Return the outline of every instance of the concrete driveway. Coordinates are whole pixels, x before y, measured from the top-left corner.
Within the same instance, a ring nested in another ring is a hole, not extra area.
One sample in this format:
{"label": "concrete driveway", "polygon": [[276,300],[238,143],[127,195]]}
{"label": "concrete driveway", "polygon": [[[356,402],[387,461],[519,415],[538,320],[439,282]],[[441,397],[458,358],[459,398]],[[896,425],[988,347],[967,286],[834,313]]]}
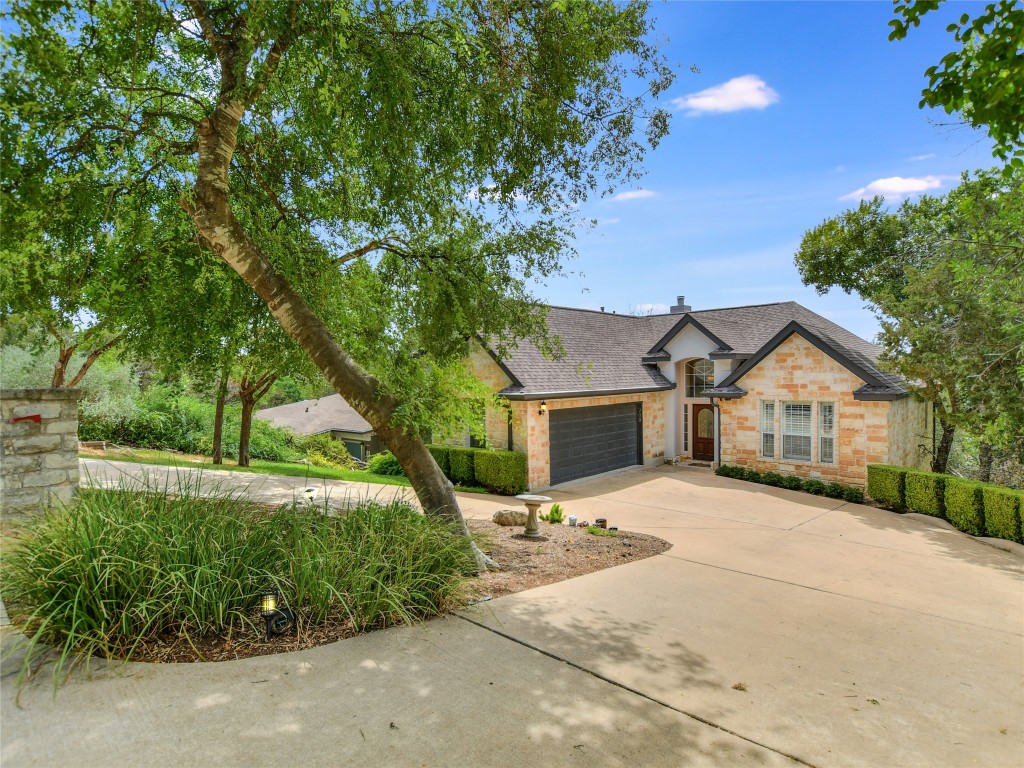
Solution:
{"label": "concrete driveway", "polygon": [[[1020,558],[950,530],[876,509],[716,477],[705,470],[659,466],[596,479],[549,494],[582,519],[608,518],[611,525],[661,536],[675,545],[663,555],[475,606],[461,616],[378,633],[299,653],[217,664],[131,665],[118,676],[104,669],[74,679],[53,698],[47,679],[30,683],[16,707],[12,677],[2,679],[2,762],[5,768],[26,765],[322,765],[713,765],[1024,766],[1024,592]],[[509,499],[462,495],[466,515],[487,517]],[[302,479],[276,478],[272,492],[287,495]]]}

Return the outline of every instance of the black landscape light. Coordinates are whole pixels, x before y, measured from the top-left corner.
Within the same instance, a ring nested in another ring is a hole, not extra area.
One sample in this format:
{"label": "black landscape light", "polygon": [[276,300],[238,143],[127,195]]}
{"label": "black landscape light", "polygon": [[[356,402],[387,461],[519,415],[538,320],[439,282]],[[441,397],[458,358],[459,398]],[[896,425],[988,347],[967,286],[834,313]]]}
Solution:
{"label": "black landscape light", "polygon": [[269,642],[274,634],[280,634],[284,632],[295,623],[295,617],[292,611],[286,607],[279,607],[280,598],[277,592],[268,590],[261,594],[261,613],[266,623],[266,641]]}

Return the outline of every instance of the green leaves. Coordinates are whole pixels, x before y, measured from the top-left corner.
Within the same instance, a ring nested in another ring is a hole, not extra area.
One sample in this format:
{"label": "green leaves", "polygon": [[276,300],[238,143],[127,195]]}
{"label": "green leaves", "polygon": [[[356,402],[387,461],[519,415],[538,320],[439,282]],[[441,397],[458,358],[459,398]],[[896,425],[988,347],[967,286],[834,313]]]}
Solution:
{"label": "green leaves", "polygon": [[[1000,0],[988,4],[973,18],[966,13],[945,28],[962,47],[942,57],[940,64],[927,69],[928,87],[922,91],[921,107],[940,107],[948,113],[959,112],[970,125],[986,129],[996,144],[995,155],[1008,164],[1007,169],[1024,164],[1024,71],[1019,63],[1024,55],[1024,6],[1013,0]],[[896,18],[888,22],[893,29],[889,40],[904,39],[911,26],[918,26],[923,16],[939,7],[940,0],[917,0],[913,2],[893,4]]]}
{"label": "green leaves", "polygon": [[871,305],[883,325],[880,340],[887,365],[939,406],[945,421],[1003,447],[1021,439],[1024,428],[1024,174],[1012,168],[1008,182],[999,168],[964,176],[961,184],[942,198],[924,196],[914,202],[904,201],[894,213],[887,210],[879,197],[807,231],[795,259],[804,281],[823,293],[835,286],[858,293]]}

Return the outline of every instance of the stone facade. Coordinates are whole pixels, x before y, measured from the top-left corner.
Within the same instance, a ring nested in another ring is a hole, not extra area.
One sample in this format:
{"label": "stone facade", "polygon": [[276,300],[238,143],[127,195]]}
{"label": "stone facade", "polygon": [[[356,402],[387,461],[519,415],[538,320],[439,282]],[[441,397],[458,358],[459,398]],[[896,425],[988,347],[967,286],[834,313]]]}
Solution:
{"label": "stone facade", "polygon": [[[931,442],[927,402],[911,397],[890,401],[856,401],[852,393],[865,383],[853,373],[805,339],[796,334],[784,342],[737,383],[748,392],[743,398],[721,401],[720,453],[722,463],[749,467],[763,472],[768,470],[862,487],[866,485],[866,464],[893,463],[926,468]],[[812,461],[783,460],[781,448],[781,403],[788,401],[812,403]],[[821,463],[818,416],[819,403],[835,403],[835,460],[831,463]],[[761,455],[760,403],[767,400],[775,401],[775,458],[767,458]]]}
{"label": "stone facade", "polygon": [[[643,453],[644,463],[661,463],[664,459],[664,446],[665,400],[663,392],[653,392],[608,396],[596,396],[546,400],[548,414],[541,414],[539,410],[540,400],[513,402],[514,424],[514,441],[517,449],[527,452],[528,482],[530,489],[540,489],[550,485],[550,466],[549,415],[552,411],[565,408],[574,408],[638,402],[642,404],[643,418]],[[521,439],[516,430],[519,423],[523,425]]]}
{"label": "stone facade", "polygon": [[55,389],[0,389],[0,491],[0,519],[7,526],[56,502],[67,504],[76,494],[79,481],[78,446],[78,401],[82,395],[82,390],[59,388]]}

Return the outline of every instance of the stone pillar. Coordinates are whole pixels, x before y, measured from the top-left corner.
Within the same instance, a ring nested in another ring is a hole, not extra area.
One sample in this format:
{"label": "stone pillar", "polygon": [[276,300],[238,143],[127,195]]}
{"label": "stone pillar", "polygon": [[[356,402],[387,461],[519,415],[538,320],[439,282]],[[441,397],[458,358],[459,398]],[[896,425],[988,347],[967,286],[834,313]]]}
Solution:
{"label": "stone pillar", "polygon": [[58,388],[35,388],[31,389],[0,389],[0,521],[5,527],[38,513],[55,502],[68,503],[76,494],[79,482],[78,445],[78,402],[84,393],[80,389]]}

